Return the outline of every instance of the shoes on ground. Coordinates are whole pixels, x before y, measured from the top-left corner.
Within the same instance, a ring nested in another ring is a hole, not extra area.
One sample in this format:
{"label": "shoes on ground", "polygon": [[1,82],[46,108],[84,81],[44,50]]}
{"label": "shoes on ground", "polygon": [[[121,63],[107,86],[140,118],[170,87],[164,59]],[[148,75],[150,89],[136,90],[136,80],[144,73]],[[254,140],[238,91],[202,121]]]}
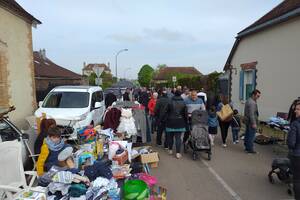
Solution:
{"label": "shoes on ground", "polygon": [[239,140],[234,141],[237,143],[239,143]]}
{"label": "shoes on ground", "polygon": [[176,158],[179,159],[183,156],[179,153],[176,153]]}
{"label": "shoes on ground", "polygon": [[172,150],[168,150],[168,154],[171,155],[173,154],[173,151]]}
{"label": "shoes on ground", "polygon": [[245,151],[249,154],[257,154],[257,152],[252,150],[253,151]]}
{"label": "shoes on ground", "polygon": [[227,144],[225,144],[221,145],[225,148],[227,147]]}

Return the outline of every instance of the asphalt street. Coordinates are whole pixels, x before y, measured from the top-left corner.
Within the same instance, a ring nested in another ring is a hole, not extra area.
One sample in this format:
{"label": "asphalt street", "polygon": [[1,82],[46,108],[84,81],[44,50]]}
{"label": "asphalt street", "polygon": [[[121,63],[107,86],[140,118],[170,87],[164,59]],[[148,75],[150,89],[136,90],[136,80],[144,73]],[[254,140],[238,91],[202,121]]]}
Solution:
{"label": "asphalt street", "polygon": [[168,154],[163,148],[155,148],[159,153],[160,157],[159,168],[152,169],[151,173],[157,177],[160,185],[167,188],[168,194],[168,200],[242,200],[283,200],[294,199],[287,192],[287,186],[276,179],[275,184],[271,184],[268,180],[267,176],[271,167],[272,159],[276,157],[282,157],[283,155],[277,152],[277,148],[271,145],[264,146],[260,145],[256,145],[256,149],[259,153],[255,155],[244,153],[242,144],[232,144],[230,137],[227,148],[221,147],[221,140],[218,136],[212,151],[212,160],[208,162],[206,154],[201,153],[197,161],[192,160],[191,152],[185,153],[181,159],[177,159],[173,156]]}

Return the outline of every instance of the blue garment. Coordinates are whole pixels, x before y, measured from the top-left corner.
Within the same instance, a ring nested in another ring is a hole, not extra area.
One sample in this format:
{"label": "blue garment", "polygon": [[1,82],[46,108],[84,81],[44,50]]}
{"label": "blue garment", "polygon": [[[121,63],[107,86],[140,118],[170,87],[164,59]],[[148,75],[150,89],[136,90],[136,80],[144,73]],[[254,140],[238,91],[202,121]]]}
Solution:
{"label": "blue garment", "polygon": [[44,166],[46,171],[49,171],[53,165],[58,166],[58,157],[59,153],[67,147],[71,145],[65,144],[64,144],[62,148],[56,151],[54,151],[50,150],[49,146],[48,149],[49,147],[49,154],[46,161],[45,162]]}
{"label": "blue garment", "polygon": [[297,119],[292,122],[289,133],[288,132],[287,142],[290,152],[291,155],[299,157],[300,155],[300,118],[298,117]]}
{"label": "blue garment", "polygon": [[192,100],[191,98],[188,98],[184,99],[184,101],[187,107],[187,111],[190,115],[193,111],[200,109],[199,110],[203,107],[205,108],[205,106],[203,100],[200,98],[195,99],[197,100]]}
{"label": "blue garment", "polygon": [[208,121],[208,126],[211,127],[217,127],[219,123],[218,124],[218,119],[216,113],[214,112],[215,113],[209,112]]}
{"label": "blue garment", "polygon": [[255,129],[251,127],[253,125],[247,125],[246,128],[245,136],[244,141],[245,150],[248,151],[254,151],[253,145],[255,138],[256,133],[256,129]]}
{"label": "blue garment", "polygon": [[239,129],[232,129],[232,136],[233,142],[236,142],[239,138],[238,137],[239,133]]}

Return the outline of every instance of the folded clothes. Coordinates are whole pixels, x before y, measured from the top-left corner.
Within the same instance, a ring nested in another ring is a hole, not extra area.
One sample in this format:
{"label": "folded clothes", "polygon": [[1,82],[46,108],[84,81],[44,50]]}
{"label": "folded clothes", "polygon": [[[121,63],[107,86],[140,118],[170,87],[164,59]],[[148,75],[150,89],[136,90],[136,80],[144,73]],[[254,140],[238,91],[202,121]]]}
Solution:
{"label": "folded clothes", "polygon": [[72,197],[81,197],[81,196],[86,194],[87,190],[87,188],[85,184],[72,184],[69,189],[69,196]]}
{"label": "folded clothes", "polygon": [[93,181],[99,177],[103,177],[109,179],[111,179],[113,175],[112,176],[112,172],[109,166],[105,163],[101,161],[96,161],[93,165],[85,167],[84,175],[88,177],[90,181]]}
{"label": "folded clothes", "polygon": [[62,171],[58,172],[54,175],[52,179],[54,183],[55,182],[68,184],[72,183],[74,177],[72,173],[73,172],[65,171]]}

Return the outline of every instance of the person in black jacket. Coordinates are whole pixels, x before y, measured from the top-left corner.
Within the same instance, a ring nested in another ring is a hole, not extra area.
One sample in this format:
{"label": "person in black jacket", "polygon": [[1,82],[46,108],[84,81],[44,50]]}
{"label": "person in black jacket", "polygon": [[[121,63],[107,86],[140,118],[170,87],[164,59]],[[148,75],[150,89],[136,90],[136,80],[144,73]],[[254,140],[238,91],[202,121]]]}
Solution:
{"label": "person in black jacket", "polygon": [[177,90],[174,95],[174,96],[168,105],[167,112],[166,131],[168,135],[169,145],[169,152],[170,156],[173,152],[172,152],[174,140],[174,136],[175,137],[176,147],[176,158],[181,158],[181,153],[180,155],[181,147],[181,142],[182,144],[181,137],[182,133],[186,131],[187,121],[187,108],[185,104],[183,99],[181,97],[181,92]]}
{"label": "person in black jacket", "polygon": [[142,88],[142,90],[139,96],[139,98],[138,102],[144,106],[145,108],[146,114],[148,114],[149,108],[148,110],[148,105],[150,98],[150,96],[147,90],[147,88]]}
{"label": "person in black jacket", "polygon": [[[155,117],[158,129],[157,132],[156,144],[159,146],[162,145],[162,135],[165,129],[166,125],[167,110],[169,101],[166,90],[164,90],[159,92],[160,94],[160,96],[157,101],[156,104],[154,111],[154,117]],[[167,135],[165,135],[164,146],[165,149],[168,149],[168,144]]]}
{"label": "person in black jacket", "polygon": [[289,156],[291,160],[293,176],[293,183],[295,198],[296,200],[300,200],[300,102],[298,102],[295,106],[295,116],[296,118],[291,125],[287,140],[289,151]]}
{"label": "person in black jacket", "polygon": [[131,101],[130,98],[130,90],[128,87],[123,95],[123,101]]}

